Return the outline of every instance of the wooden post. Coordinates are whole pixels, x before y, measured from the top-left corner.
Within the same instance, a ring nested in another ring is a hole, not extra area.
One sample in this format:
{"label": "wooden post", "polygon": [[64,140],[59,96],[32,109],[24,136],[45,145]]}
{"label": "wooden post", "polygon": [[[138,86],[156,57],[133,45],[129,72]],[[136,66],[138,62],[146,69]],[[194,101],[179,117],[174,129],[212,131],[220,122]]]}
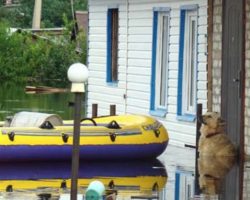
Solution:
{"label": "wooden post", "polygon": [[116,105],[110,105],[110,116],[115,116],[116,114]]}
{"label": "wooden post", "polygon": [[35,0],[34,9],[33,16],[32,29],[40,29],[41,20],[42,4],[42,0]]}
{"label": "wooden post", "polygon": [[207,58],[208,61],[207,66],[207,80],[208,98],[207,110],[211,112],[212,111],[213,97],[212,99],[213,79],[212,75],[213,57],[213,19],[213,5],[214,0],[208,0],[208,26],[207,30],[208,34],[207,33],[208,39],[207,37],[208,44],[207,49],[208,53]]}
{"label": "wooden post", "polygon": [[92,118],[94,118],[98,116],[98,104],[92,104]]}
{"label": "wooden post", "polygon": [[75,94],[75,109],[74,118],[73,143],[72,155],[71,182],[71,196],[70,200],[77,200],[78,182],[79,161],[79,159],[80,145],[79,147],[80,139],[80,131],[81,115],[82,93],[78,92],[76,93]]}
{"label": "wooden post", "polygon": [[199,195],[201,193],[199,185],[199,180],[198,182],[199,178],[198,165],[198,160],[199,156],[198,147],[200,135],[200,130],[201,124],[200,120],[199,120],[202,115],[202,104],[197,104],[196,119],[196,151],[195,158],[196,156],[195,161],[195,195]]}

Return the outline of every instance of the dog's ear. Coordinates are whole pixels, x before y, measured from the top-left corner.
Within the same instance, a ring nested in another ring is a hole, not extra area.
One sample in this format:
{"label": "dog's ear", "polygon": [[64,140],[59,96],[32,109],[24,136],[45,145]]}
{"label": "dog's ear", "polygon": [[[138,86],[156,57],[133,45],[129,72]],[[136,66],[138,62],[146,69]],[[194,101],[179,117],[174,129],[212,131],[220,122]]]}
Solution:
{"label": "dog's ear", "polygon": [[218,124],[222,126],[226,124],[225,120],[220,117],[218,119]]}

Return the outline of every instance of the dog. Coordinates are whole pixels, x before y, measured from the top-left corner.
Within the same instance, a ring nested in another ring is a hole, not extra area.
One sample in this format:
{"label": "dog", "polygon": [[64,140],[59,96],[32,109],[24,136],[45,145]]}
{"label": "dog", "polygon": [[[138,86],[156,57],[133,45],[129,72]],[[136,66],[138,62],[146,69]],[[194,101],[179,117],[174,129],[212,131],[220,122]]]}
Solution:
{"label": "dog", "polygon": [[220,117],[219,113],[215,112],[207,112],[206,114],[202,116],[200,120],[201,120],[202,125],[200,129],[200,133],[201,133],[199,140],[198,149],[200,156],[235,156],[236,154],[236,148],[227,136],[225,132],[225,121]]}
{"label": "dog", "polygon": [[218,157],[204,156],[200,156],[198,160],[199,183],[199,186],[203,194],[212,195],[216,195],[221,193],[222,186],[225,177],[232,168],[235,162],[235,157],[233,156],[222,156]]}
{"label": "dog", "polygon": [[236,158],[236,148],[227,136],[225,132],[225,121],[220,117],[219,113],[215,112],[208,112],[200,118],[202,125],[200,129],[201,135],[199,139],[198,149],[199,155],[198,163],[199,179],[199,184],[201,189],[204,194],[214,195],[219,193],[221,186],[222,181],[226,175],[230,170],[235,162]]}

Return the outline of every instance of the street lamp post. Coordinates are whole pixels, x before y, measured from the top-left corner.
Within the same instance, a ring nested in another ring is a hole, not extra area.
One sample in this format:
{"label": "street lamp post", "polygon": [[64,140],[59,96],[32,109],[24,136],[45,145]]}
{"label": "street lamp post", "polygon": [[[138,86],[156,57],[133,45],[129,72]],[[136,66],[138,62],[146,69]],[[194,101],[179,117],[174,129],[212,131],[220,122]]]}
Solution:
{"label": "street lamp post", "polygon": [[74,118],[74,123],[73,144],[72,154],[71,183],[71,200],[77,200],[77,193],[79,162],[79,154],[80,132],[80,125],[81,115],[82,95],[85,90],[85,88],[84,83],[87,81],[89,72],[86,66],[80,63],[76,63],[72,65],[71,65],[68,70],[68,78],[72,83],[71,92],[75,93]]}

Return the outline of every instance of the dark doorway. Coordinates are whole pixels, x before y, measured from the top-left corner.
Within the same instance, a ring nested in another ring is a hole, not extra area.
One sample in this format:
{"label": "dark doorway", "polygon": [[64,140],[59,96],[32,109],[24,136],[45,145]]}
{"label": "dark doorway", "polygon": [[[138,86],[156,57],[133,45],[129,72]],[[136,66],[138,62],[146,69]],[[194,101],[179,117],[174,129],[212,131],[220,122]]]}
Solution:
{"label": "dark doorway", "polygon": [[243,91],[244,61],[244,55],[243,57],[244,49],[244,38],[243,9],[243,4],[244,0],[223,0],[223,31],[222,38],[223,36],[222,51],[222,85],[221,110],[223,118],[227,121],[227,133],[235,144],[239,147],[242,141],[241,139],[243,133],[242,126],[244,114],[242,111],[243,101],[244,103],[243,95],[244,89]]}
{"label": "dark doorway", "polygon": [[239,146],[239,154],[241,159],[239,161],[239,168],[234,168],[234,176],[230,175],[227,177],[225,182],[227,186],[228,185],[234,183],[240,187],[234,187],[234,192],[235,196],[234,199],[242,199],[242,184],[243,176],[239,172],[243,165],[244,139],[244,131],[243,127],[244,117],[244,72],[244,54],[245,30],[244,17],[245,9],[244,11],[245,0],[223,0],[222,41],[222,73],[221,108],[222,117],[226,120],[226,132],[238,148]]}

